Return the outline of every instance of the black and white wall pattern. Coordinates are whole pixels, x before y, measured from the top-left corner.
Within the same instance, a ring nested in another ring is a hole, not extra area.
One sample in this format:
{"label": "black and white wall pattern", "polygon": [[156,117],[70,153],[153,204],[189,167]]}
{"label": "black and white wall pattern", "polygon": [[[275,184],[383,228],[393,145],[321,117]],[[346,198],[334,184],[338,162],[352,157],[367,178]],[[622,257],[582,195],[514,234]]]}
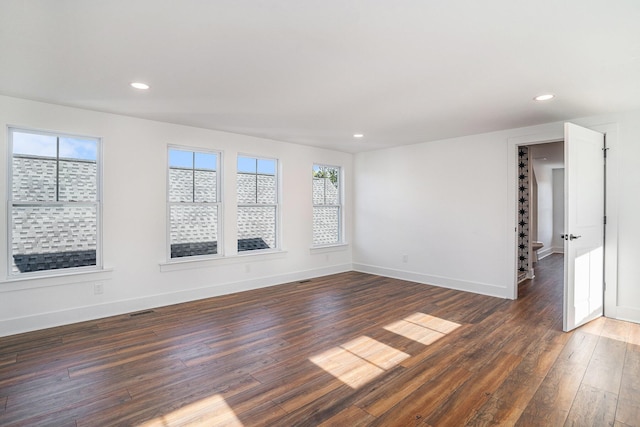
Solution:
{"label": "black and white wall pattern", "polygon": [[529,170],[529,151],[528,147],[519,147],[518,152],[518,245],[518,271],[523,274],[529,270],[529,251],[530,217],[529,219],[530,203]]}

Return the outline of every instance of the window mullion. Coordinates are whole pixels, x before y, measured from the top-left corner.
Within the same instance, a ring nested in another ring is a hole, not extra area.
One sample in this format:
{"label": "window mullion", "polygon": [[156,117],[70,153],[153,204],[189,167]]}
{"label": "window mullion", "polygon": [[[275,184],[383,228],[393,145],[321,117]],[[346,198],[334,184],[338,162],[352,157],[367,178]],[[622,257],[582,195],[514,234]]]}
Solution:
{"label": "window mullion", "polygon": [[258,204],[258,159],[256,159],[256,163],[255,184],[255,203]]}
{"label": "window mullion", "polygon": [[196,187],[195,180],[195,158],[196,154],[194,151],[192,154],[192,202],[195,202],[195,185]]}
{"label": "window mullion", "polygon": [[56,136],[56,200],[58,203],[59,199],[60,176],[60,138]]}

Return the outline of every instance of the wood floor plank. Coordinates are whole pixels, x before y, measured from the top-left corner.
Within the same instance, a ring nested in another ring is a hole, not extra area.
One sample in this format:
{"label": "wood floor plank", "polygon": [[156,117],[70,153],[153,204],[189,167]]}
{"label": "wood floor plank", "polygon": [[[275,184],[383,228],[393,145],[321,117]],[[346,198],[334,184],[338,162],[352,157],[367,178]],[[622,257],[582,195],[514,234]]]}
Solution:
{"label": "wood floor plank", "polygon": [[536,378],[546,376],[549,371],[556,361],[563,350],[568,340],[570,339],[570,335],[554,330],[550,330],[537,340],[532,340],[530,344],[519,368],[528,375]]}
{"label": "wood floor plank", "polygon": [[604,324],[601,332],[601,336],[624,342],[628,342],[631,331],[631,323],[622,321],[616,319],[604,318]]}
{"label": "wood floor plank", "polygon": [[381,426],[394,426],[417,425],[425,421],[427,417],[448,401],[455,392],[456,389],[469,380],[471,373],[467,369],[459,367],[451,367],[442,371],[439,375],[427,382],[393,406],[378,416],[376,420],[372,425]]}
{"label": "wood floor plank", "polygon": [[522,358],[508,353],[498,353],[484,368],[478,371],[463,384],[457,388],[448,400],[438,407],[434,413],[425,418],[425,422],[432,425],[453,425],[461,422],[465,424],[473,415],[492,395],[500,386],[513,369],[521,362]]}
{"label": "wood floor plank", "polygon": [[349,406],[349,407],[340,412],[327,420],[318,425],[321,427],[341,427],[345,426],[356,427],[364,427],[370,425],[374,422],[375,418],[366,412],[359,408],[354,406]]}
{"label": "wood floor plank", "polygon": [[[623,371],[616,413],[616,421],[629,425],[640,425],[640,352],[632,351],[627,351],[624,363]],[[633,346],[631,343],[629,347]]]}
{"label": "wood floor plank", "polygon": [[410,396],[425,384],[430,382],[442,375],[443,367],[447,360],[455,359],[463,352],[463,348],[448,346],[441,351],[424,360],[423,364],[405,370],[395,377],[389,379],[384,385],[373,390],[362,398],[356,401],[356,405],[364,410],[368,413],[377,417],[382,415],[397,404]]}
{"label": "wood floor plank", "polygon": [[627,342],[619,341],[601,335],[595,348],[584,376],[582,383],[598,389],[618,394],[622,377],[623,368],[625,364],[625,359],[627,346]]}
{"label": "wood floor plank", "polygon": [[18,353],[6,353],[8,354],[4,354],[0,355],[0,366],[12,365],[16,363]]}
{"label": "wood floor plank", "polygon": [[640,351],[640,324],[637,324],[633,323],[629,325],[629,338],[628,343],[632,345],[632,347],[630,347],[630,350],[635,351]]}
{"label": "wood floor plank", "polygon": [[14,411],[9,407],[2,418],[3,425],[22,425],[26,426],[39,425],[59,425],[64,424],[73,419],[77,419],[83,417],[90,417],[96,413],[107,411],[112,408],[131,400],[131,397],[126,389],[120,389],[112,392],[93,395],[87,395],[72,401],[65,402],[64,406],[51,406],[46,402],[32,403],[28,410]]}
{"label": "wood floor plank", "polygon": [[522,406],[513,405],[512,403],[503,401],[496,398],[492,397],[477,411],[465,425],[467,427],[494,426],[499,426],[503,425],[508,426],[514,426],[519,419],[523,411]]}
{"label": "wood floor plank", "polygon": [[179,304],[8,337],[0,337],[0,425],[93,426],[149,424],[175,427],[190,424],[261,426],[386,426],[531,425],[612,424],[622,427],[638,425],[640,409],[640,325],[600,318],[570,333],[562,333],[563,255],[552,255],[536,264],[536,278],[520,283],[516,302],[357,272],[350,272]]}
{"label": "wood floor plank", "polygon": [[563,425],[579,389],[591,355],[599,337],[591,335],[574,333],[571,339],[563,350],[553,366],[542,382],[516,425],[534,425],[542,423],[538,425]]}
{"label": "wood floor plank", "polygon": [[568,416],[568,411],[558,408],[553,408],[537,412],[526,409],[516,423],[514,427],[529,427],[552,426],[563,426]]}
{"label": "wood floor plank", "polygon": [[564,424],[565,427],[600,426],[613,426],[615,421],[616,408],[617,404],[617,395],[608,391],[596,388],[586,384],[582,384],[576,396],[571,409]]}

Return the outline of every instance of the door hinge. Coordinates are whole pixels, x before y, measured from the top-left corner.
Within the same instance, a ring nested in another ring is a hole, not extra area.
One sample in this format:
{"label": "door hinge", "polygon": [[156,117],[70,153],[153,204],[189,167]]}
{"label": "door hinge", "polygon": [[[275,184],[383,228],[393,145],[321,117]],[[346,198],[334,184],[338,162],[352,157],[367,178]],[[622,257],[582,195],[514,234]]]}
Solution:
{"label": "door hinge", "polygon": [[604,225],[607,225],[607,217],[605,214],[604,219],[604,223],[603,221]]}
{"label": "door hinge", "polygon": [[607,158],[607,152],[610,148],[608,147],[606,147],[601,150],[603,150],[603,154],[605,159]]}

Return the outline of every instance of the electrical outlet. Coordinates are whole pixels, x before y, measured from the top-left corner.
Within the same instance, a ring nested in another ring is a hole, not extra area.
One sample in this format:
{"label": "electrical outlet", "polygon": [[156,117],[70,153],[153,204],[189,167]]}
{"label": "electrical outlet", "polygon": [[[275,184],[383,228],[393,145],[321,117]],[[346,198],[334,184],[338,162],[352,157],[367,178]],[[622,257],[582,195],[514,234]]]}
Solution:
{"label": "electrical outlet", "polygon": [[104,293],[104,289],[103,284],[102,282],[96,282],[94,285],[94,295],[100,295]]}
{"label": "electrical outlet", "polygon": [[402,262],[404,263],[408,263],[408,256],[407,254],[403,254],[402,257]]}

